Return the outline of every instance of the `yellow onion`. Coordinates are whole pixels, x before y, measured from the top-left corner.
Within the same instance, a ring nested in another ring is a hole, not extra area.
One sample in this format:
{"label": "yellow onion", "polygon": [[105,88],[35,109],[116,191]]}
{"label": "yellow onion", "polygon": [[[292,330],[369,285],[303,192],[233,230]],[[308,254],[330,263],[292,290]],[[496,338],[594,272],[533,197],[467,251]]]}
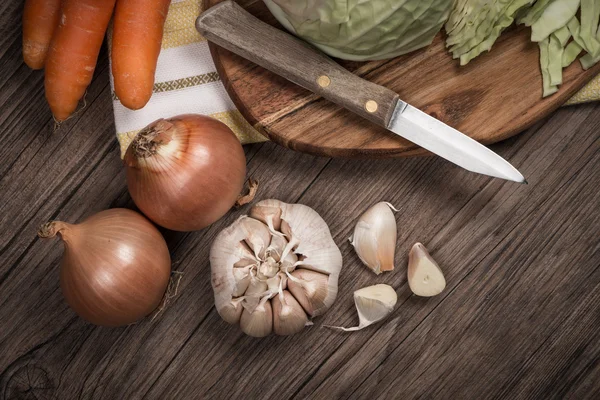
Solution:
{"label": "yellow onion", "polygon": [[245,154],[239,141],[230,129],[224,124],[207,116],[188,114],[154,122],[137,134],[128,148],[124,160],[126,165],[128,189],[135,203],[146,216],[158,224],[169,229],[180,231],[190,231],[202,229],[219,219],[232,207],[242,190],[245,179],[246,167]]}
{"label": "yellow onion", "polygon": [[88,321],[98,325],[109,326],[120,326],[132,323],[150,314],[159,306],[164,295],[170,278],[171,264],[169,252],[163,237],[153,224],[137,212],[125,209],[112,209],[97,213],[79,224],[70,224],[58,221],[49,222],[41,227],[38,234],[41,238],[51,238],[57,235],[64,241],[64,252],[61,262],[60,282],[63,294],[67,302],[74,311]]}

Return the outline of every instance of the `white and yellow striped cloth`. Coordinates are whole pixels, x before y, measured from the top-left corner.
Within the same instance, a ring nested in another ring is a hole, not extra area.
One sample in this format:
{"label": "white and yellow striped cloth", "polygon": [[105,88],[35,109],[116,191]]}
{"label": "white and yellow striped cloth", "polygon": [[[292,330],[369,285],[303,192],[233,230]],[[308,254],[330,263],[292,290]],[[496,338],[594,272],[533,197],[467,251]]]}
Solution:
{"label": "white and yellow striped cloth", "polygon": [[185,113],[197,113],[211,116],[227,124],[239,138],[243,144],[265,141],[265,137],[261,135],[243,118],[230,99],[218,75],[210,54],[207,42],[195,29],[195,19],[201,13],[202,0],[173,0],[171,4],[165,25],[161,53],[158,59],[153,96],[144,108],[134,111],[124,108],[114,94],[112,75],[111,82],[116,129],[122,157],[131,140],[139,130],[159,118],[166,118]]}
{"label": "white and yellow striped cloth", "polygon": [[[158,60],[153,96],[147,105],[141,110],[133,111],[123,107],[113,93],[113,102],[117,135],[123,155],[131,140],[140,129],[159,118],[166,118],[185,113],[198,113],[212,116],[228,125],[238,137],[243,144],[265,141],[265,137],[261,135],[243,118],[230,99],[217,73],[206,41],[195,29],[195,20],[202,10],[202,0],[172,0],[165,26],[161,53]],[[572,99],[569,103],[578,103],[600,99],[600,77],[597,77]]]}

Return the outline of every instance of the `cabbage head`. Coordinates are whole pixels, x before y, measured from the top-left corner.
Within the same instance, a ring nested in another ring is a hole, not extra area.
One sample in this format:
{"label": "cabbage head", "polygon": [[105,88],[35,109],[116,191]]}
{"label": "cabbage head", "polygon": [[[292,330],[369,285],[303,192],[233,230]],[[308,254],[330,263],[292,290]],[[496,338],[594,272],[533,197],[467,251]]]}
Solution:
{"label": "cabbage head", "polygon": [[286,29],[316,46],[326,53],[334,57],[356,61],[385,59],[395,57],[429,45],[449,16],[454,0],[263,0],[270,11]]}

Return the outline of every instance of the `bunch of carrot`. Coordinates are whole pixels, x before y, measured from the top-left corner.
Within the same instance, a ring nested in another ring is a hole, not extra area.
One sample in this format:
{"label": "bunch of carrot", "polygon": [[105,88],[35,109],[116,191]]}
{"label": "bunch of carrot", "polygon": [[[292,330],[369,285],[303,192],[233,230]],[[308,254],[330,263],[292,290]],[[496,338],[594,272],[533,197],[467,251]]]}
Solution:
{"label": "bunch of carrot", "polygon": [[151,97],[157,61],[161,46],[164,24],[171,0],[26,0],[23,18],[23,57],[26,64],[33,69],[45,68],[45,89],[47,101],[56,120],[63,121],[74,112],[92,79],[98,56],[109,22],[114,13],[111,55],[115,92],[123,105],[131,109],[141,109]]}

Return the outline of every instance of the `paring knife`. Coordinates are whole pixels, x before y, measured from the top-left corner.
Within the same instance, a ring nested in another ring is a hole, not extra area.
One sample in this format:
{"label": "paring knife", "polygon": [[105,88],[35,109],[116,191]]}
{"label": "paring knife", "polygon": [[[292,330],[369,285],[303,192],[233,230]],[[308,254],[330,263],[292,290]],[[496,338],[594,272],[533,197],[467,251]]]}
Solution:
{"label": "paring knife", "polygon": [[196,29],[207,39],[349,110],[470,171],[517,182],[527,183],[519,171],[501,157],[476,141],[399,99],[398,94],[386,88],[363,79],[351,73],[308,44],[259,20],[232,1],[228,0],[210,8],[200,15],[196,21]]}

